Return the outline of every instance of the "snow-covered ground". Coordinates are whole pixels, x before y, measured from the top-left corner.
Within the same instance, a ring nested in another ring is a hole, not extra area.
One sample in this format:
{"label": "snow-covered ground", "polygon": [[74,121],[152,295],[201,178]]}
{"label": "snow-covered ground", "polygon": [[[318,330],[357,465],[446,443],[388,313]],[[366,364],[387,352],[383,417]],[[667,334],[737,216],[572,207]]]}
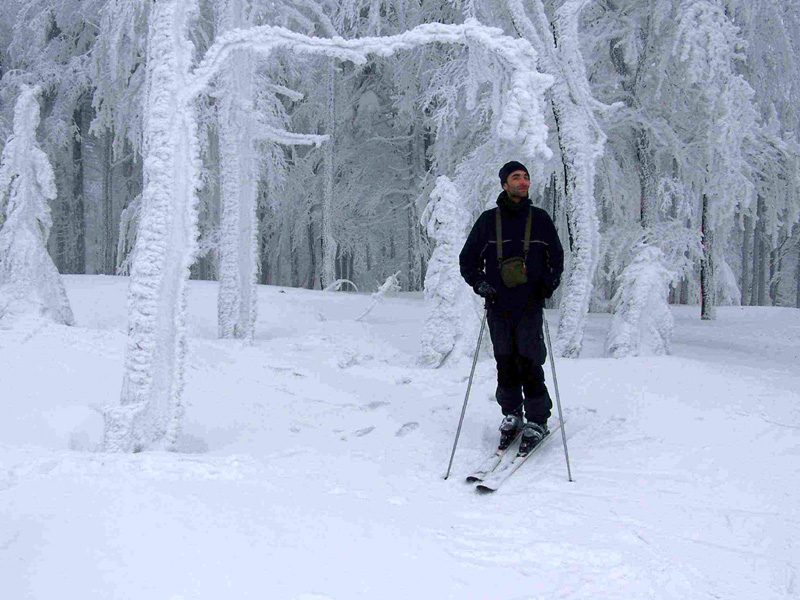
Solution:
{"label": "snow-covered ground", "polygon": [[[94,599],[174,600],[259,598],[281,600],[428,599],[684,599],[765,600],[800,596],[800,310],[767,308],[723,308],[716,322],[700,322],[697,307],[677,307],[673,356],[615,360],[600,357],[610,315],[590,315],[584,358],[557,361],[574,482],[568,483],[560,438],[554,439],[494,495],[479,495],[462,478],[496,443],[500,414],[493,400],[494,362],[480,361],[451,479],[443,481],[471,365],[427,371],[415,365],[425,310],[419,296],[400,296],[378,306],[361,322],[354,321],[370,304],[369,296],[259,286],[260,312],[255,345],[216,339],[216,283],[191,283],[185,429],[180,453],[105,455],[95,451],[103,424],[95,408],[119,396],[124,343],[126,279],[75,275],[65,279],[77,326],[26,326],[0,331],[0,595],[7,600]],[[554,332],[558,313],[548,313]]]}

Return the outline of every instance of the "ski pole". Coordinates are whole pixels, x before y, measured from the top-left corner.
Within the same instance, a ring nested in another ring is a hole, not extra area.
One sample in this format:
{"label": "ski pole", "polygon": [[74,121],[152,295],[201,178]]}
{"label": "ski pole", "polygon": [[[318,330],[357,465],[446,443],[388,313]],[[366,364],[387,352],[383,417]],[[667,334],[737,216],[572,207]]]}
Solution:
{"label": "ski pole", "polygon": [[561,427],[560,426],[565,453],[566,464],[568,473],[568,481],[573,482],[571,472],[563,417],[559,392],[557,383],[556,372],[554,361],[554,355],[551,342],[548,323],[543,308],[542,315],[546,336],[551,365],[558,410]]}
{"label": "ski pole", "polygon": [[446,481],[449,477],[457,445],[460,434],[467,405],[480,348],[483,335],[487,319],[488,309],[485,309],[483,317],[472,366],[464,402],[451,455],[446,475],[444,478]]}

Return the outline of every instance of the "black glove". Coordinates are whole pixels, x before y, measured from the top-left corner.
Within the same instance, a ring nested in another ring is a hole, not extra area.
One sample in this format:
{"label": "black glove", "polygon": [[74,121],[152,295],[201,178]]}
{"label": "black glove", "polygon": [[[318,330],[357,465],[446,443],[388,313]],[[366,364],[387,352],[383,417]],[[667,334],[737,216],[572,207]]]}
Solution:
{"label": "black glove", "polygon": [[487,300],[490,303],[494,303],[497,299],[497,290],[490,284],[484,280],[480,280],[474,287],[475,293]]}
{"label": "black glove", "polygon": [[553,294],[560,284],[560,280],[559,276],[554,278],[544,279],[541,284],[542,294],[543,298],[550,298]]}

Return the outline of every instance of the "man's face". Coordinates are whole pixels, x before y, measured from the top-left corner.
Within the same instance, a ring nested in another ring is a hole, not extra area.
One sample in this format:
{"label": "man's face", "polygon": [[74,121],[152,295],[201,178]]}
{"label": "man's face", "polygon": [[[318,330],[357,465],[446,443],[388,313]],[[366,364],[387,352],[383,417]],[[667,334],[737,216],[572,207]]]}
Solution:
{"label": "man's face", "polygon": [[509,175],[502,187],[508,194],[512,198],[525,198],[528,196],[528,192],[530,185],[530,179],[528,173],[522,170],[516,170]]}

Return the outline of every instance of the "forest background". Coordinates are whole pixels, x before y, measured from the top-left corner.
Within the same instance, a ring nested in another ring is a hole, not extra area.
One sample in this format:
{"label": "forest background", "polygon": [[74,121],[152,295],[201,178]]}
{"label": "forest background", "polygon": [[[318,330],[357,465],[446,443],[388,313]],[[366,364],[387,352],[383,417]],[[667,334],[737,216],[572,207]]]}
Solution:
{"label": "forest background", "polygon": [[[578,35],[583,65],[594,99],[617,108],[598,113],[597,123],[606,137],[604,152],[596,167],[595,200],[600,221],[601,245],[591,310],[606,310],[617,278],[639,240],[647,238],[667,251],[676,272],[671,302],[699,303],[702,198],[710,171],[729,169],[731,176],[718,181],[720,201],[727,202],[726,221],[715,226],[723,236],[719,303],[799,306],[797,157],[800,20],[797,3],[780,1],[614,1],[581,2]],[[334,274],[367,289],[399,270],[403,290],[421,290],[432,247],[419,220],[437,175],[455,176],[472,212],[482,209],[496,196],[498,162],[515,149],[478,153],[492,137],[488,83],[470,69],[468,51],[434,45],[399,58],[375,59],[359,66],[335,61],[332,90],[327,89],[328,59],[289,62],[284,56],[252,64],[254,120],[279,123],[295,132],[332,133]],[[58,194],[51,204],[53,228],[47,247],[60,273],[123,274],[128,270],[137,201],[142,189],[142,93],[148,2],[132,0],[8,0],[0,10],[0,145],[11,135],[13,106],[22,83],[43,84],[41,139],[55,170]],[[314,289],[325,286],[321,208],[326,184],[326,148],[286,147],[256,134],[253,171],[258,193],[259,282]],[[312,35],[355,37],[396,34],[428,22],[458,23],[470,16],[517,36],[505,2],[303,1],[239,3],[239,27],[270,23]],[[204,137],[199,251],[192,278],[218,278],[222,181],[232,166],[220,148],[219,112],[226,99],[217,87],[198,100]],[[558,146],[558,124],[551,109],[546,112],[554,156],[536,169],[535,192],[569,239],[564,198],[564,160]],[[201,1],[191,32],[200,53],[224,31],[233,2]],[[542,3],[552,21],[561,2]],[[330,115],[330,92],[336,100]]]}
{"label": "forest background", "polygon": [[[0,8],[0,138],[5,170],[0,172],[0,253],[10,274],[12,211],[21,202],[12,165],[38,161],[19,156],[25,121],[53,171],[27,193],[45,198],[36,221],[57,272],[132,276],[130,337],[122,404],[141,406],[162,394],[175,414],[182,384],[184,293],[178,272],[185,268],[193,279],[220,280],[219,336],[250,338],[255,320],[255,283],[307,288],[423,290],[434,306],[423,360],[438,366],[452,350],[457,319],[446,305],[466,311],[453,257],[471,222],[500,192],[497,169],[512,158],[530,165],[534,201],[553,216],[568,255],[566,281],[549,305],[562,309],[556,349],[564,356],[579,356],[586,311],[615,311],[633,329],[654,318],[655,350],[668,351],[671,324],[659,323],[658,308],[668,303],[699,304],[698,318],[714,319],[714,305],[800,306],[800,182],[798,178],[800,3],[793,0],[506,0],[468,1],[164,0],[6,0]],[[638,351],[621,323],[606,341],[610,356]],[[107,418],[107,424],[133,418],[129,411]],[[176,326],[167,339],[158,333],[166,322]],[[170,437],[165,424],[156,438]]]}

